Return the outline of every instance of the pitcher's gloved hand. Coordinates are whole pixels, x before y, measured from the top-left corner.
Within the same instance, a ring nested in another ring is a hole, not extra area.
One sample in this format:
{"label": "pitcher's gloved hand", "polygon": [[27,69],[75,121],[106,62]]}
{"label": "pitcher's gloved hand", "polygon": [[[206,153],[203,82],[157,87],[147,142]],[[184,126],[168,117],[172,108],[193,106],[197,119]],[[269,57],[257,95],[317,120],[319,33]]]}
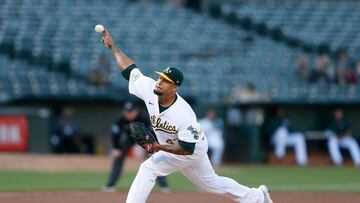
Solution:
{"label": "pitcher's gloved hand", "polygon": [[144,148],[147,152],[152,154],[153,153],[159,151],[158,148],[158,143],[156,138],[154,134],[142,123],[137,122],[134,122],[130,123],[130,135],[134,140],[137,144]]}

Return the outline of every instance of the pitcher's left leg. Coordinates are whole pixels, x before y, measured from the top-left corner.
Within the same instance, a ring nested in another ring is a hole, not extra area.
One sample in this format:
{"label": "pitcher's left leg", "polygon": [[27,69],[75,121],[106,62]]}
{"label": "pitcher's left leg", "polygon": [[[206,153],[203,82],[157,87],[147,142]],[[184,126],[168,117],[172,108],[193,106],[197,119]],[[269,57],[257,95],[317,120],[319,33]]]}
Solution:
{"label": "pitcher's left leg", "polygon": [[151,166],[151,157],[144,162],[140,165],[138,172],[129,190],[127,198],[126,203],[145,203],[147,198],[151,191],[155,183],[155,180],[157,176],[156,172],[155,172]]}
{"label": "pitcher's left leg", "polygon": [[127,199],[126,203],[145,203],[147,198],[151,191],[155,183],[155,179],[159,176],[166,176],[178,170],[193,164],[196,160],[189,157],[175,155],[162,151],[161,151],[154,154],[144,162],[142,163],[136,176],[130,188]]}

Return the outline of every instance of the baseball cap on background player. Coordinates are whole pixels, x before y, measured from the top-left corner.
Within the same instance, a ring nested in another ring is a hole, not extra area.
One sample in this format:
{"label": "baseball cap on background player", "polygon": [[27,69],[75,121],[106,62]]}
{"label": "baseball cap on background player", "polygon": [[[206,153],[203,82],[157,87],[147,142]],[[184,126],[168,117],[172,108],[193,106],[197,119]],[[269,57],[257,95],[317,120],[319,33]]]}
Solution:
{"label": "baseball cap on background player", "polygon": [[127,102],[124,104],[123,111],[127,112],[132,111],[137,108],[136,104],[135,104],[132,102]]}
{"label": "baseball cap on background player", "polygon": [[174,67],[167,67],[161,72],[155,71],[156,73],[168,81],[175,84],[179,86],[182,84],[183,80],[183,75],[181,71],[178,68]]}

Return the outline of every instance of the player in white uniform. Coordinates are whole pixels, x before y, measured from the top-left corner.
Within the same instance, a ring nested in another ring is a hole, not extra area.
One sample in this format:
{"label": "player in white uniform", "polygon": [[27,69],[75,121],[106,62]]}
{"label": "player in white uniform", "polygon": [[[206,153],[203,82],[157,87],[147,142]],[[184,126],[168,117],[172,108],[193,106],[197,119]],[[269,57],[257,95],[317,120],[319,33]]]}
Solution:
{"label": "player in white uniform", "polygon": [[216,116],[216,110],[209,108],[206,113],[206,117],[203,118],[199,120],[202,129],[206,135],[208,142],[208,147],[210,152],[209,157],[211,162],[213,166],[217,166],[221,164],[223,154],[224,150],[224,129],[223,131],[224,124],[222,119]]}
{"label": "player in white uniform", "polygon": [[198,122],[196,116],[191,107],[182,97],[177,94],[177,91],[182,82],[183,78],[182,74],[179,69],[171,67],[166,69],[162,72],[157,72],[160,78],[156,81],[143,75],[132,60],[117,48],[114,43],[109,32],[105,29],[102,41],[106,47],[110,49],[115,57],[124,77],[129,80],[129,92],[142,99],[145,103],[149,113],[151,122],[159,142],[159,144],[154,144],[153,149],[156,153],[142,163],[128,193],[127,199],[126,203],[143,203],[145,202],[153,187],[157,176],[166,176],[178,170],[191,181],[204,191],[228,196],[237,202],[246,203],[272,203],[266,186],[262,185],[258,188],[250,188],[239,184],[230,178],[218,176],[214,171],[207,155],[208,145],[206,137],[202,131]]}

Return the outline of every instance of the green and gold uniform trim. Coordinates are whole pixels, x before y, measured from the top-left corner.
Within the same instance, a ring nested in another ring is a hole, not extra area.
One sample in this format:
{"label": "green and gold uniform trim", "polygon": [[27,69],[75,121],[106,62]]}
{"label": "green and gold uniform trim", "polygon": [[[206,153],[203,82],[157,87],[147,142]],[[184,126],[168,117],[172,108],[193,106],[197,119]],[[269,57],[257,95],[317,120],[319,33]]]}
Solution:
{"label": "green and gold uniform trim", "polygon": [[155,131],[160,131],[170,134],[176,134],[179,132],[175,131],[168,131],[164,129],[157,128],[156,129],[154,125],[151,126],[155,128]]}

